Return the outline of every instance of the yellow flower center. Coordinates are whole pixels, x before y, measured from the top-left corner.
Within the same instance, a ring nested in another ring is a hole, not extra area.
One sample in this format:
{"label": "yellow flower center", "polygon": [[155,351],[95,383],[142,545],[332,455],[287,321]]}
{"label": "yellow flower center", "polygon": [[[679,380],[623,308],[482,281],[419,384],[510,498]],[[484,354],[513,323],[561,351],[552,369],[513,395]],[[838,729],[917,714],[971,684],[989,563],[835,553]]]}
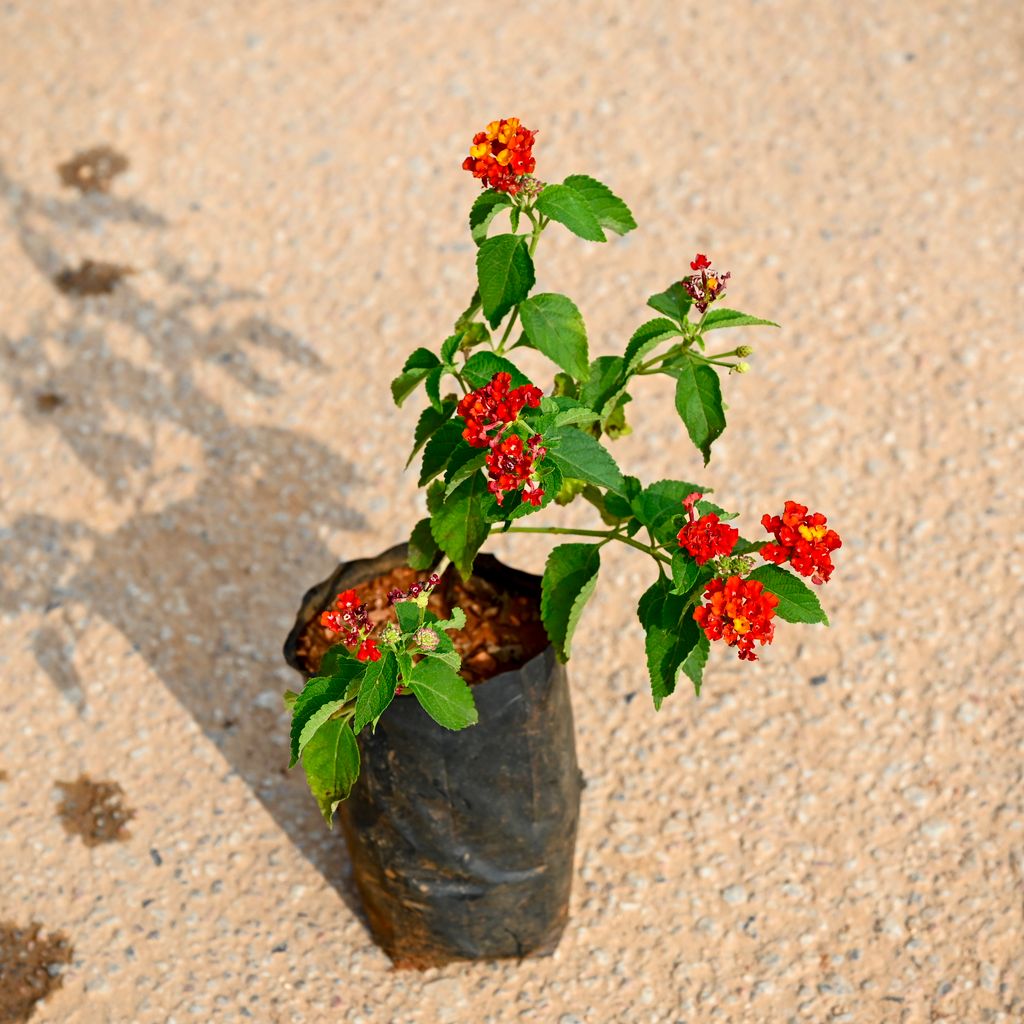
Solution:
{"label": "yellow flower center", "polygon": [[810,527],[802,523],[797,530],[803,538],[808,541],[817,541],[822,539],[825,535],[827,531],[826,527],[822,525]]}
{"label": "yellow flower center", "polygon": [[733,619],[733,627],[736,632],[741,635],[746,634],[750,629],[750,621],[746,618],[741,616]]}

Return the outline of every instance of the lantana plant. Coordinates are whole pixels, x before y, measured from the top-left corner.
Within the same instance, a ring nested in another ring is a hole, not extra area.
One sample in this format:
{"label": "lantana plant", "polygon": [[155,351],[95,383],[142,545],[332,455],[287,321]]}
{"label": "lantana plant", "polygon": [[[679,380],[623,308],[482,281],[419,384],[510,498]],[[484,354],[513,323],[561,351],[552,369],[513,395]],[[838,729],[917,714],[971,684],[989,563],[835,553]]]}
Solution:
{"label": "lantana plant", "polygon": [[[638,325],[621,353],[591,357],[583,315],[569,296],[555,292],[535,293],[535,257],[541,237],[553,223],[588,242],[602,243],[637,227],[627,204],[595,178],[577,173],[553,184],[535,178],[535,134],[513,117],[493,122],[474,136],[463,166],[483,187],[469,211],[469,229],[476,248],[477,290],[439,349],[416,348],[390,387],[399,407],[422,387],[428,401],[417,422],[409,464],[418,456],[428,513],[410,533],[409,564],[431,575],[405,593],[392,593],[398,621],[374,628],[353,590],[340,595],[321,623],[339,638],[301,694],[285,696],[293,711],[292,764],[301,756],[309,782],[328,823],[359,774],[358,731],[375,725],[397,693],[410,692],[441,726],[457,730],[477,721],[471,689],[459,675],[460,658],[448,633],[466,621],[458,608],[443,622],[426,610],[429,593],[450,564],[466,579],[491,532],[570,535],[581,539],[556,545],[547,559],[542,581],[541,618],[559,660],[568,661],[574,631],[598,581],[602,549],[612,542],[626,545],[651,559],[655,578],[637,602],[654,705],[657,709],[685,675],[698,693],[713,642],[752,662],[774,638],[776,621],[828,624],[815,592],[833,573],[832,554],[842,543],[823,515],[789,499],[780,513],[760,517],[768,537],[745,539],[731,522],[739,516],[708,500],[709,487],[673,478],[646,483],[622,471],[605,443],[630,432],[625,413],[636,377],[669,377],[681,423],[705,465],[726,424],[719,374],[749,372],[750,345],[716,348],[717,331],[751,325],[779,325],[720,305],[732,278],[703,253],[684,263],[673,282],[646,301],[658,315]],[[594,507],[594,528],[522,524],[522,520],[580,500]],[[552,379],[542,387],[522,374],[512,358],[522,348],[537,350],[553,363]]]}

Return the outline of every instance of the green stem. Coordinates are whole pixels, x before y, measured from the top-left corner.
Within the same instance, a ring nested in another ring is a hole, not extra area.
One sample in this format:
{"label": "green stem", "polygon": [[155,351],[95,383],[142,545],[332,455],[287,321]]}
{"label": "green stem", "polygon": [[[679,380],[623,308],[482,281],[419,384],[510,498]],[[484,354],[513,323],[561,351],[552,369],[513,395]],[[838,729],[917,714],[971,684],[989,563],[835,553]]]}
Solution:
{"label": "green stem", "polygon": [[505,345],[511,333],[513,327],[519,315],[519,306],[517,305],[514,309],[508,322],[504,333],[496,350],[496,354],[501,355],[504,353]]}
{"label": "green stem", "polygon": [[666,564],[671,564],[671,560],[651,545],[647,545],[612,530],[605,531],[557,527],[509,527],[505,532],[534,533],[580,536],[599,537],[605,540],[618,540],[625,544],[648,554],[657,561]]}

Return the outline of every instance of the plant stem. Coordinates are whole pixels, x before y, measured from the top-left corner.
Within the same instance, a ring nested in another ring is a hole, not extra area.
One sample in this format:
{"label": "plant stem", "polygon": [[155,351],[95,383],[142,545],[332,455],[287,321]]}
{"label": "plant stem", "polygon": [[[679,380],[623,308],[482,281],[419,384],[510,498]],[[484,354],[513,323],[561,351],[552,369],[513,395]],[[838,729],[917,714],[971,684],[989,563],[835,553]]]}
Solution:
{"label": "plant stem", "polygon": [[519,314],[519,306],[517,305],[514,309],[511,316],[508,321],[505,331],[496,350],[496,354],[500,355],[504,353],[505,345],[508,339]]}
{"label": "plant stem", "polygon": [[597,537],[607,540],[617,540],[649,555],[656,560],[665,564],[671,564],[671,559],[660,552],[652,545],[647,545],[612,530],[605,531],[557,527],[509,527],[505,532],[534,533]]}

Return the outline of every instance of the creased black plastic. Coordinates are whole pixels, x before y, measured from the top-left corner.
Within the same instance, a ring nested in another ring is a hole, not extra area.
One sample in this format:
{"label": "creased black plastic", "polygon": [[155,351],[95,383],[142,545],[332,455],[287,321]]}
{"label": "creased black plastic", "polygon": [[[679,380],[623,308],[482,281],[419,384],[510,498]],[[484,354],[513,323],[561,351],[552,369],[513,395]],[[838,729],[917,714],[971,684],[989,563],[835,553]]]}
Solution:
{"label": "creased black plastic", "polygon": [[[567,920],[582,779],[577,765],[571,705],[565,671],[550,646],[520,669],[500,674],[473,688],[481,719],[477,725],[456,733],[438,727],[410,696],[396,698],[372,734],[365,730],[360,739],[364,767],[351,797],[338,808],[358,887],[374,938],[399,966],[429,967],[457,959],[520,957],[553,951]],[[295,644],[303,628],[340,591],[404,563],[405,547],[400,545],[376,559],[348,563],[308,594],[284,652],[296,669]],[[478,558],[476,573],[511,591],[539,595],[539,577],[506,568],[490,556]]]}

